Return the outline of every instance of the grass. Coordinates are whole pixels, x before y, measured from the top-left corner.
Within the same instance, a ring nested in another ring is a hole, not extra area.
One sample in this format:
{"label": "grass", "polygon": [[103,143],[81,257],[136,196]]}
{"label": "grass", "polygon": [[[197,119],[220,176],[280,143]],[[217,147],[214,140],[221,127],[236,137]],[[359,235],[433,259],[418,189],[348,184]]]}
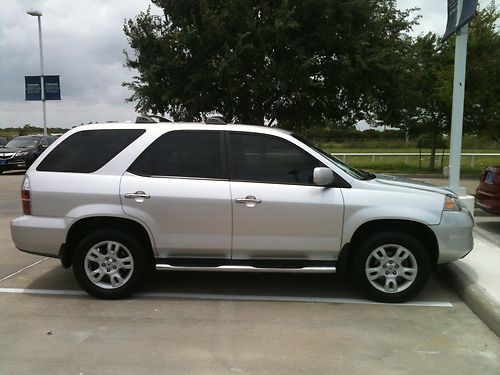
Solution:
{"label": "grass", "polygon": [[[340,159],[355,167],[375,172],[435,174],[442,174],[442,165],[446,166],[450,163],[447,155],[442,161],[441,149],[436,154],[435,171],[429,171],[429,156],[422,156],[421,161],[419,155],[413,156],[375,156],[373,159],[372,156],[336,156]],[[473,161],[471,156],[462,156],[461,161],[461,173],[465,175],[478,175],[482,171],[484,167],[491,165],[500,165],[500,156],[475,156]],[[325,150],[333,154],[352,153],[419,153],[420,150],[415,148],[402,149],[386,148],[342,148],[338,147],[332,148],[326,145]],[[500,150],[482,149],[463,149],[461,153],[500,153]],[[431,149],[422,149],[422,153],[429,153]],[[444,151],[449,153],[449,150]]]}
{"label": "grass", "polygon": [[11,139],[19,135],[19,132],[15,131],[9,131],[2,129],[0,131],[0,136],[7,137],[9,139]]}

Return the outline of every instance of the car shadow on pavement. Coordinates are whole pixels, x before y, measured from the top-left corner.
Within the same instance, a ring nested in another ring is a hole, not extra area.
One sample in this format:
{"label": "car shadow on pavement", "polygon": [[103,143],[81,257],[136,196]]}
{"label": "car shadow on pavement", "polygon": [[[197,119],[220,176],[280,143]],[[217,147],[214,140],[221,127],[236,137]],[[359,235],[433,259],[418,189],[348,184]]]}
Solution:
{"label": "car shadow on pavement", "polygon": [[59,265],[52,268],[44,271],[41,275],[33,279],[33,281],[25,288],[30,289],[36,289],[59,290],[81,290],[81,287],[77,283],[73,276],[72,268],[66,269]]}
{"label": "car shadow on pavement", "polygon": [[[352,281],[342,278],[338,275],[328,274],[231,273],[203,272],[152,272],[136,292],[140,294],[155,295],[159,297],[177,296],[198,298],[215,295],[222,300],[226,296],[233,298],[253,296],[266,299],[266,297],[297,298],[302,299],[329,298],[351,300],[366,300],[366,296]],[[27,285],[27,289],[45,290],[62,292],[69,291],[83,291],[74,278],[72,269],[64,269],[61,265],[49,268],[42,269],[40,275],[34,275],[32,282]],[[455,299],[447,288],[433,275],[428,284],[415,300],[421,301],[447,301]],[[20,287],[11,283],[10,287]]]}
{"label": "car shadow on pavement", "polygon": [[478,276],[474,268],[473,268],[464,262],[456,263],[458,262],[452,262],[454,263],[438,265],[437,269],[437,273],[441,280],[451,286],[456,285],[456,273],[451,271],[451,268],[459,267],[460,271],[460,274],[464,276],[462,279],[468,285],[476,284],[478,280]]}
{"label": "car shadow on pavement", "polygon": [[192,294],[201,295],[205,294],[255,296],[280,296],[284,297],[325,298],[364,298],[361,292],[347,281],[335,275],[321,274],[323,275],[313,274],[246,273],[188,272],[157,272],[149,276],[141,292],[172,293]]}
{"label": "car shadow on pavement", "polygon": [[[317,297],[338,298],[364,298],[363,294],[352,284],[336,275],[294,274],[239,273],[195,272],[174,272],[154,272],[147,276],[144,282],[136,292],[141,293],[154,293],[194,295],[199,297],[205,294],[215,295],[248,296],[275,296],[313,298]],[[50,269],[42,269],[42,273],[34,278],[26,288],[29,289],[67,291],[82,290],[74,278],[72,269],[65,269],[59,265]]]}
{"label": "car shadow on pavement", "polygon": [[498,221],[493,221],[476,223],[476,226],[484,230],[495,234],[500,235],[500,217]]}

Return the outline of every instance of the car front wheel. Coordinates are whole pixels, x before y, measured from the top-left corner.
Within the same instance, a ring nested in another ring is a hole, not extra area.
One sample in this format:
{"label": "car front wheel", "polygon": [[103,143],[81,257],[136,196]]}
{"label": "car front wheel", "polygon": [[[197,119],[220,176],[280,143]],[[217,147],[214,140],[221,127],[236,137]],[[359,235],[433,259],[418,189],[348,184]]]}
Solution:
{"label": "car front wheel", "polygon": [[430,264],[428,255],[421,243],[412,236],[402,233],[381,233],[371,237],[358,247],[354,262],[354,271],[357,281],[373,300],[382,302],[397,303],[406,301],[416,296],[426,284],[430,275]]}
{"label": "car front wheel", "polygon": [[83,289],[95,297],[107,299],[116,299],[126,297],[133,292],[142,279],[146,266],[146,258],[142,244],[133,237],[124,232],[117,230],[102,230],[93,233],[81,240],[75,250],[73,265],[73,271],[76,279]]}

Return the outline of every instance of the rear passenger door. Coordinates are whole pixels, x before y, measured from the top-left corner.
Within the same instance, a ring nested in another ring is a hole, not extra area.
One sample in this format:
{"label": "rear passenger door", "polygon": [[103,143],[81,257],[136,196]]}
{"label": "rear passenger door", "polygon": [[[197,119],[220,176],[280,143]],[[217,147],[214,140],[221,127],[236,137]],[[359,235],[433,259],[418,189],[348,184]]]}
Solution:
{"label": "rear passenger door", "polygon": [[222,134],[217,131],[169,131],[152,144],[131,166],[122,178],[120,192],[124,211],[147,225],[153,234],[158,256],[164,258],[170,257],[185,258],[195,257],[212,258],[231,258],[231,204],[229,184],[225,162],[225,156]]}

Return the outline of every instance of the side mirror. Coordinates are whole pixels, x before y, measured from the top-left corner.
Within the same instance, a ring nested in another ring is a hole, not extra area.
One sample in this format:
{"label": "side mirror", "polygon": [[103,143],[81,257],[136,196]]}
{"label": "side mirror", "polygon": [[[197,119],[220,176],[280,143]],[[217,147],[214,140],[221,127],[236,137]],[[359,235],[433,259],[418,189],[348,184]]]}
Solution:
{"label": "side mirror", "polygon": [[319,186],[326,186],[331,185],[334,181],[334,175],[332,170],[328,168],[322,167],[316,167],[313,172],[313,183]]}

